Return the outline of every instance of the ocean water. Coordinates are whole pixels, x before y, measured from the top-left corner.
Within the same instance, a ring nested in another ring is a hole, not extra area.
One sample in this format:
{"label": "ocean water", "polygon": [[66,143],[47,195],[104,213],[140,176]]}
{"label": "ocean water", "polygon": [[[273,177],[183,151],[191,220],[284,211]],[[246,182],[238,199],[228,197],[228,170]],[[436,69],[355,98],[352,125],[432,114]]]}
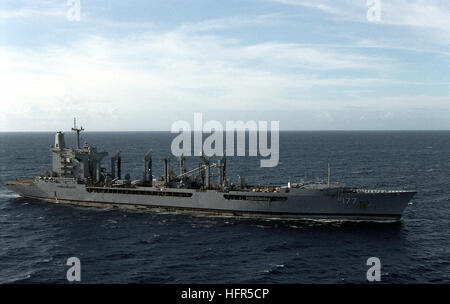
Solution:
{"label": "ocean water", "polygon": [[[153,213],[59,205],[19,197],[1,185],[0,190],[0,283],[66,283],[67,259],[74,256],[81,260],[81,278],[84,283],[365,283],[368,257],[378,257],[381,262],[381,281],[388,283],[450,283],[450,132],[280,132],[280,164],[274,168],[260,168],[257,157],[229,157],[228,176],[235,180],[238,173],[252,184],[285,184],[289,181],[296,182],[303,178],[325,180],[327,176],[327,162],[332,164],[332,180],[359,187],[397,189],[416,189],[418,193],[407,208],[400,223],[393,224],[265,220]],[[169,154],[173,135],[167,132],[117,132],[107,133],[85,132],[83,139],[113,154],[117,149],[121,149],[123,174],[130,173],[133,179],[141,178],[142,157],[149,148],[153,148],[154,174],[162,173],[162,157]],[[18,178],[29,178],[40,174],[51,167],[49,148],[54,139],[54,133],[0,133],[0,181]],[[66,144],[74,145],[74,135],[66,132]],[[198,158],[187,159],[187,165],[193,168],[198,162]],[[110,168],[108,159],[103,166]]]}

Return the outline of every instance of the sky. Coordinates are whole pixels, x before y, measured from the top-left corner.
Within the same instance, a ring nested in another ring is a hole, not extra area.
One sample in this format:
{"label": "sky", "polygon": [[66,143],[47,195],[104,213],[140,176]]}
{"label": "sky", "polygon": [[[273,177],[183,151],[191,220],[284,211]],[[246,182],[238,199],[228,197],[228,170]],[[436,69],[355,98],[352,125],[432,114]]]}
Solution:
{"label": "sky", "polygon": [[[450,2],[433,0],[205,0],[175,1],[171,0],[121,1],[67,0],[20,1],[0,0],[0,131],[45,131],[70,130],[74,116],[87,131],[138,131],[169,130],[175,121],[184,120],[193,124],[194,112],[202,112],[204,121],[278,121],[281,130],[450,130]],[[76,13],[79,1],[79,19]]]}

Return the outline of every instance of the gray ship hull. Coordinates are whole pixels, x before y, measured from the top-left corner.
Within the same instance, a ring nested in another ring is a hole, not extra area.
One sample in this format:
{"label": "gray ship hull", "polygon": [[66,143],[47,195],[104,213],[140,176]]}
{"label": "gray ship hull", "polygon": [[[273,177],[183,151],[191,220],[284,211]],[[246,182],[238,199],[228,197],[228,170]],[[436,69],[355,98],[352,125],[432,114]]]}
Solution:
{"label": "gray ship hull", "polygon": [[159,212],[175,212],[230,216],[256,217],[261,218],[342,220],[394,222],[399,221],[406,206],[416,192],[412,191],[368,190],[336,188],[314,189],[306,189],[296,188],[284,189],[278,193],[268,193],[245,191],[233,191],[225,192],[213,190],[204,190],[169,188],[145,187],[122,188],[116,187],[93,187],[71,181],[63,182],[56,182],[40,179],[33,180],[18,180],[5,182],[5,186],[23,196],[58,203],[67,203],[88,206],[109,206],[136,209],[147,209]]}

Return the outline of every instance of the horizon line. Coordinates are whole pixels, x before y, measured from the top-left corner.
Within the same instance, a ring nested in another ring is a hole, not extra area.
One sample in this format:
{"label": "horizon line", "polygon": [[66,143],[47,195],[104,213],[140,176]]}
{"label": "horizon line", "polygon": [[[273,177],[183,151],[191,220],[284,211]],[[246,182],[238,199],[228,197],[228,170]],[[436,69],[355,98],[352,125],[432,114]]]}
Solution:
{"label": "horizon line", "polygon": [[[381,132],[427,132],[450,131],[450,129],[322,129],[301,130],[295,129],[288,129],[284,130],[278,130],[281,132]],[[83,133],[97,132],[101,132],[105,133],[110,132],[163,132],[173,133],[169,130],[107,130],[84,130]],[[0,133],[44,133],[67,132],[74,132],[71,130],[44,131],[28,130],[8,131],[4,131],[0,130]],[[233,130],[236,131],[241,132],[244,130]],[[172,134],[177,134],[181,132],[175,132]],[[197,131],[191,130],[192,133]],[[213,133],[211,132],[202,132],[205,133]],[[245,130],[246,132],[251,131],[249,130]],[[259,130],[250,130],[252,131],[257,131]],[[266,131],[271,131],[270,129]]]}

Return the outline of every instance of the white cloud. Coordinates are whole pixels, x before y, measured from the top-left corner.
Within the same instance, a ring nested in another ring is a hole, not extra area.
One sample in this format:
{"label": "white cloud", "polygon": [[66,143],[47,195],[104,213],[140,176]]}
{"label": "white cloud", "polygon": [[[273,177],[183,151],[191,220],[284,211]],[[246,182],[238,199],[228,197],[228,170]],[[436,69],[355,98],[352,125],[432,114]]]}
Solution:
{"label": "white cloud", "polygon": [[69,8],[65,6],[66,1],[51,2],[43,2],[41,1],[39,2],[32,3],[27,6],[22,7],[18,9],[14,9],[3,7],[0,13],[0,19],[7,19],[18,18],[25,19],[43,17],[65,17]]}
{"label": "white cloud", "polygon": [[[182,24],[173,31],[121,34],[111,38],[99,34],[90,36],[77,35],[85,38],[63,44],[53,44],[31,49],[7,47],[0,48],[0,81],[5,89],[0,91],[2,106],[0,117],[2,130],[28,130],[36,126],[50,130],[59,129],[75,115],[88,122],[90,129],[104,130],[113,129],[118,130],[169,129],[171,122],[177,119],[190,119],[193,111],[201,111],[216,116],[207,118],[256,119],[253,115],[262,115],[282,118],[298,113],[306,122],[298,122],[297,117],[289,118],[292,128],[306,128],[310,117],[316,117],[316,123],[323,120],[337,124],[352,117],[363,117],[365,122],[373,122],[389,112],[397,118],[414,112],[414,108],[425,105],[441,113],[449,113],[449,97],[434,97],[422,96],[411,98],[407,96],[368,99],[363,97],[382,85],[413,84],[408,80],[390,78],[398,67],[390,58],[372,53],[363,54],[358,47],[377,47],[377,41],[366,40],[354,45],[341,46],[272,41],[263,41],[251,44],[236,38],[231,39],[211,34],[213,30],[245,27],[279,22],[280,15],[263,15],[250,18],[229,17]],[[343,8],[338,8],[331,2],[318,2],[296,1],[300,6],[313,8],[337,16],[348,12]],[[139,23],[119,23],[107,21],[114,25],[139,27]],[[413,24],[410,17],[398,22],[398,24]],[[430,28],[439,29],[443,23],[442,19]],[[332,95],[339,90],[348,98]],[[33,16],[33,12],[24,10],[23,16]],[[356,111],[347,117],[341,111]],[[95,23],[99,20],[86,18],[86,22]],[[415,24],[424,24],[423,20]],[[437,14],[433,9],[430,14]]]}
{"label": "white cloud", "polygon": [[270,26],[278,23],[283,16],[279,14],[263,14],[265,15],[247,16],[235,16],[212,19],[205,20],[197,22],[183,23],[179,28],[180,31],[185,32],[192,32],[211,31],[223,29],[229,29],[246,27],[251,26]]}
{"label": "white cloud", "polygon": [[314,1],[289,0],[272,0],[279,3],[284,4],[295,6],[310,8],[315,9],[331,14],[339,15],[343,15],[346,13],[345,12],[329,3],[329,4],[323,1],[322,2]]}
{"label": "white cloud", "polygon": [[265,43],[246,45],[237,40],[227,40],[216,36],[189,34],[180,30],[166,33],[148,33],[129,35],[122,38],[109,39],[98,36],[90,36],[67,45],[51,45],[32,50],[4,48],[0,51],[0,79],[6,90],[0,91],[0,99],[4,101],[3,110],[5,120],[13,129],[15,118],[21,116],[26,119],[32,119],[38,110],[43,118],[72,116],[73,112],[88,113],[92,116],[108,117],[112,120],[127,120],[133,125],[136,117],[144,118],[146,114],[153,119],[148,128],[169,128],[168,121],[163,115],[191,110],[216,111],[235,109],[252,111],[255,107],[276,107],[284,90],[305,90],[319,86],[350,86],[389,81],[381,78],[321,78],[315,75],[315,70],[352,69],[375,69],[383,60],[377,57],[369,57],[321,47],[314,48],[290,43]]}
{"label": "white cloud", "polygon": [[[432,53],[443,56],[450,60],[450,54],[448,46],[450,42],[450,2],[442,0],[380,0],[381,8],[381,22],[369,22],[366,16],[369,8],[365,0],[356,1],[352,0],[317,0],[313,2],[304,0],[270,0],[277,3],[315,10],[323,14],[323,21],[339,23],[343,26],[349,26],[350,30],[346,33],[340,33],[340,39],[353,41],[356,43],[344,45],[342,47],[352,47],[386,49],[419,52]],[[366,28],[370,26],[374,27],[374,32],[367,32],[357,24],[361,24]],[[354,33],[353,29],[363,29]]]}
{"label": "white cloud", "polygon": [[[403,26],[418,28],[428,29],[450,33],[450,7],[447,1],[423,0],[379,0],[381,5],[381,24]],[[350,0],[342,0],[338,1],[332,0],[319,0],[315,1],[293,0],[273,0],[271,1],[289,5],[305,7],[317,10],[337,17],[341,17],[340,21],[364,22],[368,22],[366,15],[368,8],[365,0],[358,1]]]}
{"label": "white cloud", "polygon": [[382,19],[386,24],[390,24],[407,26],[425,28],[450,32],[450,11],[448,5],[439,4],[435,1],[429,1],[418,0],[414,1],[408,0],[399,0],[395,1],[383,1],[382,7],[384,17]]}

